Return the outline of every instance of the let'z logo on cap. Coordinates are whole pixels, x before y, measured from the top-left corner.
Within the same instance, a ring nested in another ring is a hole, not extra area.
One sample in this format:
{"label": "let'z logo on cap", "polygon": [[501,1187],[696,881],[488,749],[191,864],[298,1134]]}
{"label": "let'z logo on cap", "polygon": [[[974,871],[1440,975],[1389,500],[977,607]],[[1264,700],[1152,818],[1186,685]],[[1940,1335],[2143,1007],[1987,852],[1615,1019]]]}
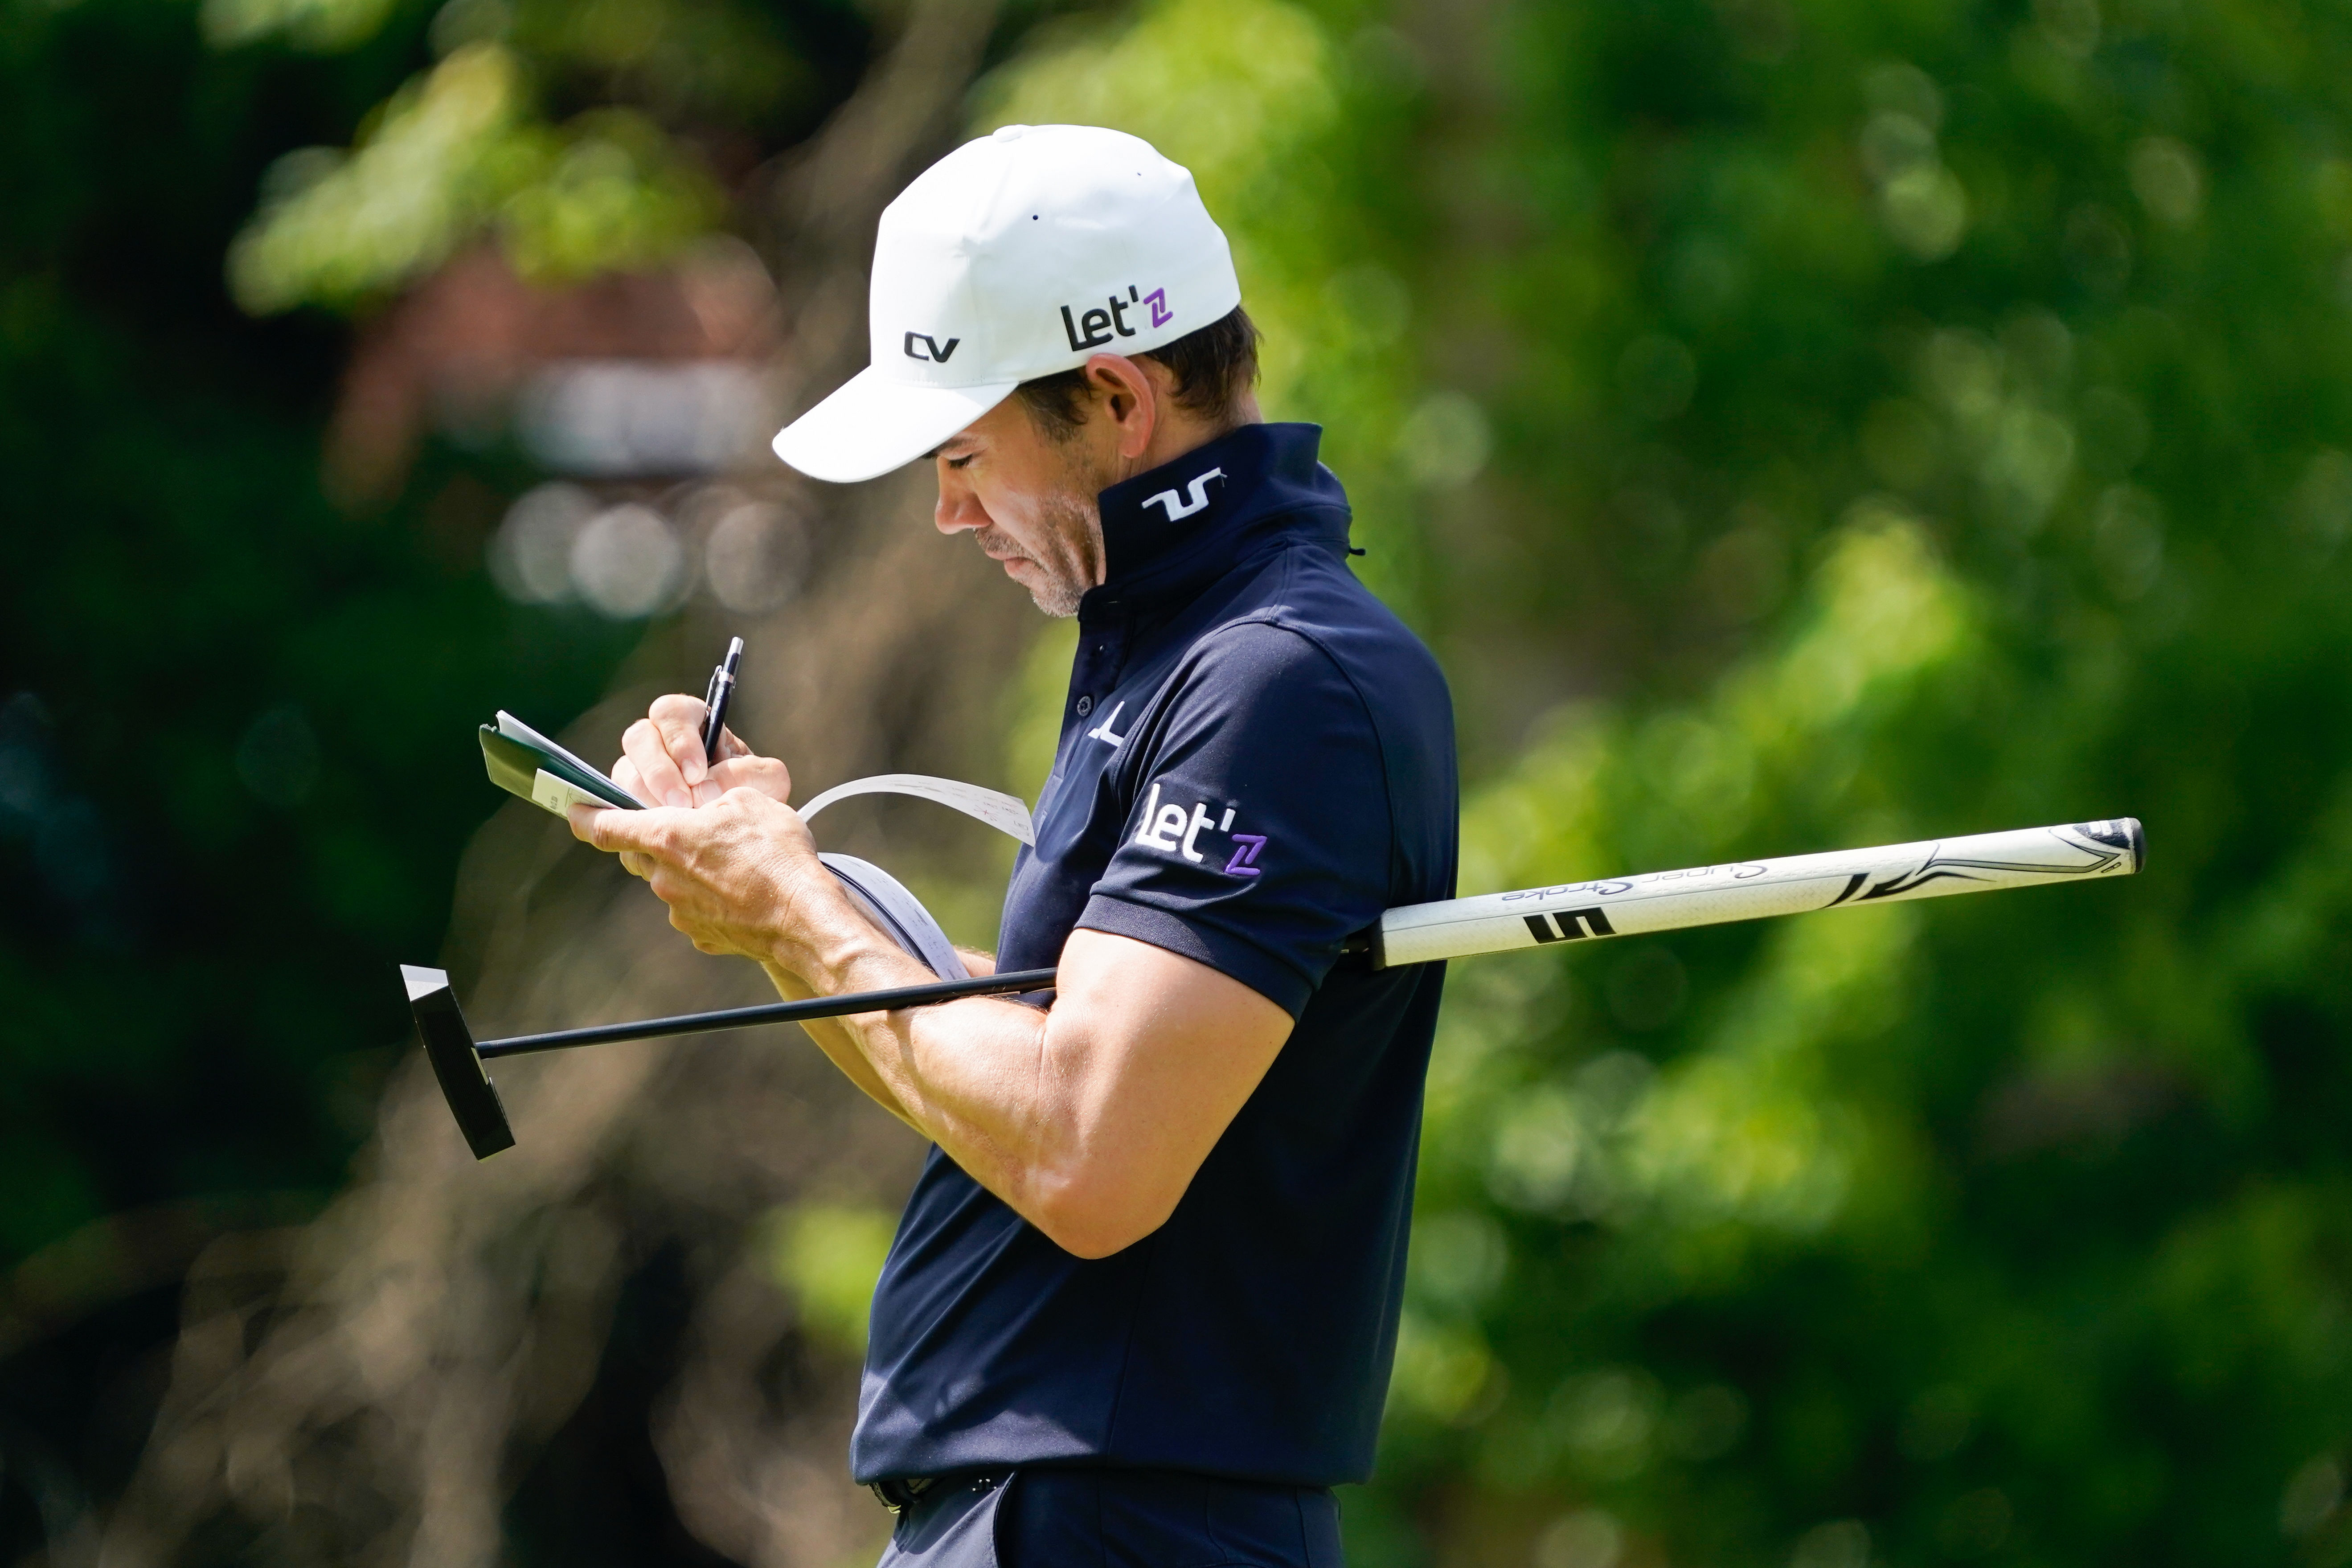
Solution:
{"label": "let'z logo on cap", "polygon": [[[904,352],[907,357],[941,363],[947,363],[961,342],[960,337],[949,337],[943,345],[930,335],[908,331],[904,336]],[[919,342],[927,352],[919,352],[917,346]]]}
{"label": "let'z logo on cap", "polygon": [[1167,306],[1165,287],[1143,295],[1131,284],[1128,300],[1120,300],[1114,295],[1107,297],[1108,309],[1089,308],[1074,319],[1071,306],[1059,307],[1066,335],[1073,352],[1111,343],[1117,336],[1136,336],[1139,329],[1127,324],[1126,312],[1131,308],[1149,306],[1150,325],[1157,329],[1173,320],[1173,313]]}

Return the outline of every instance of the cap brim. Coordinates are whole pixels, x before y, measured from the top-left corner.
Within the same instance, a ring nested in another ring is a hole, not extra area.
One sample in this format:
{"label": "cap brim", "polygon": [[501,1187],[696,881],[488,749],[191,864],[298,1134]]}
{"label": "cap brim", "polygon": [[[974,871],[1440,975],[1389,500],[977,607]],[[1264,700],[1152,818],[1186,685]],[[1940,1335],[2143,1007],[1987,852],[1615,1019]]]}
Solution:
{"label": "cap brim", "polygon": [[1019,383],[1013,382],[955,388],[913,385],[884,379],[869,366],[780,432],[772,443],[778,458],[803,474],[828,482],[849,483],[879,477],[927,453],[1001,403]]}

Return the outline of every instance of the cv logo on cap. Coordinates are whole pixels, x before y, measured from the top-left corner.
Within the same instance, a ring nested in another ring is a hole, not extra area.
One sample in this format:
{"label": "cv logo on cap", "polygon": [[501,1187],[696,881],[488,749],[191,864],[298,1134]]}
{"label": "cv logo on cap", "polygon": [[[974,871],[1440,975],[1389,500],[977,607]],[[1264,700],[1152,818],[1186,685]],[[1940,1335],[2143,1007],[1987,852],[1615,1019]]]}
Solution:
{"label": "cv logo on cap", "polygon": [[[949,337],[942,345],[930,335],[908,331],[904,336],[904,353],[908,358],[942,363],[947,363],[961,342],[959,337]],[[919,352],[917,346],[919,342],[923,345],[924,352]]]}
{"label": "cv logo on cap", "polygon": [[1167,306],[1165,287],[1140,295],[1136,286],[1130,285],[1128,300],[1121,300],[1115,294],[1105,299],[1108,309],[1090,308],[1074,319],[1071,306],[1059,307],[1066,335],[1073,352],[1111,343],[1115,336],[1136,336],[1139,329],[1127,324],[1127,310],[1149,306],[1149,324],[1155,329],[1163,326],[1175,318]]}

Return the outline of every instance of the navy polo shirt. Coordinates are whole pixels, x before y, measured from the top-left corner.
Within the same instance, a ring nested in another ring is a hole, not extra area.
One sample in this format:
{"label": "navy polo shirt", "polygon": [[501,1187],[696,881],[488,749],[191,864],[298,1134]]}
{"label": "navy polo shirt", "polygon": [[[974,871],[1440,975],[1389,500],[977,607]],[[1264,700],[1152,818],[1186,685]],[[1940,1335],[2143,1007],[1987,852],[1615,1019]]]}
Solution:
{"label": "navy polo shirt", "polygon": [[1107,581],[1087,595],[1057,757],[1007,892],[997,962],[1006,970],[1055,964],[1074,927],[1118,933],[1199,960],[1291,1012],[1295,1029],[1162,1227],[1113,1257],[1086,1261],[1066,1253],[933,1148],[902,1220],[877,1289],[852,1460],[859,1480],[1044,1462],[1165,1468],[1295,1485],[1327,1486],[1368,1476],[1395,1344],[1427,1058],[1440,1000],[1442,964],[1377,972],[1339,959],[1341,942],[1391,907],[1454,896],[1457,794],[1450,698],[1433,657],[1349,571],[1345,494],[1318,460],[1315,426],[1248,426],[1101,495]]}

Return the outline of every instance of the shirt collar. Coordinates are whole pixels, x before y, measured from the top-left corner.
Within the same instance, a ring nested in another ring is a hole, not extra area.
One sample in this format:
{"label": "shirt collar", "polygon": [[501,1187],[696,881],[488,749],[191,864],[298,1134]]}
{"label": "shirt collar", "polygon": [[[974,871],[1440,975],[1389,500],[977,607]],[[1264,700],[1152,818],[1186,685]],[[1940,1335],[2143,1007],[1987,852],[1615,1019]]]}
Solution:
{"label": "shirt collar", "polygon": [[1276,531],[1345,546],[1350,512],[1338,479],[1318,460],[1321,427],[1308,423],[1244,425],[1148,472],[1105,489],[1098,497],[1106,554],[1106,581],[1087,593],[1080,605],[1081,616],[1130,599],[1155,599],[1196,591],[1238,563],[1250,548]]}

